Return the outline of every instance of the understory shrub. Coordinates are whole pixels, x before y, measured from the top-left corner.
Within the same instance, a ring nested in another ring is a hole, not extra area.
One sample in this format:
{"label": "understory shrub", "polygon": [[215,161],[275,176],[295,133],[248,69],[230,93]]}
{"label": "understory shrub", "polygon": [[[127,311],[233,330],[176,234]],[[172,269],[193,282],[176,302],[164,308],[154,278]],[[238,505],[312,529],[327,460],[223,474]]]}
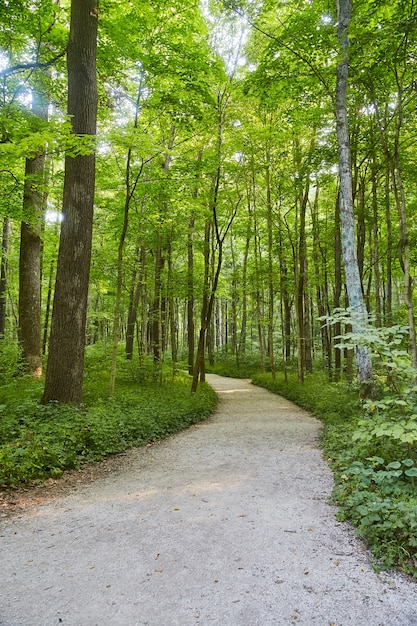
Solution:
{"label": "understory shrub", "polygon": [[0,402],[2,413],[0,421],[0,484],[4,486],[14,486],[20,483],[59,476],[66,469],[78,467],[84,460],[97,460],[131,447],[163,438],[205,418],[213,411],[217,401],[216,393],[207,385],[201,383],[196,394],[190,394],[190,380],[184,374],[160,385],[148,382],[139,385],[134,379],[129,368],[120,370],[120,381],[113,397],[107,395],[108,377],[102,375],[102,368],[98,368],[95,374],[93,366],[87,367],[86,402],[82,407],[63,405],[53,402],[45,406],[38,403],[42,392],[42,383],[19,379],[0,388]]}

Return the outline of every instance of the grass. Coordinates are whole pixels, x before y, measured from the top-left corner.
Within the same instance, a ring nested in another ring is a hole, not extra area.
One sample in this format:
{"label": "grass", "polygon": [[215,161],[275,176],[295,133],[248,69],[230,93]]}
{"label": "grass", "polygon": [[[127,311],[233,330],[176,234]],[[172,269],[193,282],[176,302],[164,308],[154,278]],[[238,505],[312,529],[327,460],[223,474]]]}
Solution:
{"label": "grass", "polygon": [[113,397],[108,397],[108,381],[107,356],[95,347],[86,354],[84,404],[79,407],[51,403],[46,406],[39,404],[43,383],[24,377],[17,377],[0,386],[0,485],[7,487],[58,476],[66,469],[78,467],[85,461],[98,460],[131,447],[164,438],[206,418],[215,408],[217,401],[216,393],[207,385],[200,385],[196,394],[191,395],[189,377],[179,372],[174,379],[169,371],[158,372],[158,379],[162,378],[162,384],[153,382],[154,371],[152,366],[140,366],[120,359],[116,392]]}

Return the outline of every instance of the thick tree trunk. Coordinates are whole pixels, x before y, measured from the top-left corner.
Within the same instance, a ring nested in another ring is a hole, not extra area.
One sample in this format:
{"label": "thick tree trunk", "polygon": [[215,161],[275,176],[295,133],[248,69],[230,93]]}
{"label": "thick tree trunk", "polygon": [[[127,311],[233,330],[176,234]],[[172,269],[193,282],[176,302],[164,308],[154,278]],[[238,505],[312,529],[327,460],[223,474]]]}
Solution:
{"label": "thick tree trunk", "polygon": [[[85,156],[67,156],[65,160],[65,173],[63,203],[63,219],[60,242],[48,362],[43,403],[55,400],[65,403],[80,403],[82,399],[86,319],[91,253],[95,175],[95,153]],[[98,12],[98,0],[72,0],[71,10],[70,36],[67,53],[68,73],[68,113],[71,117],[73,134],[94,136],[96,132],[97,98],[96,75],[96,59]]]}
{"label": "thick tree trunk", "polygon": [[[338,32],[341,56],[341,60],[337,68],[336,103],[335,107],[339,160],[340,194],[340,208],[342,231],[342,250],[349,304],[352,312],[352,319],[355,332],[365,333],[367,326],[367,314],[362,291],[355,241],[355,237],[350,149],[347,109],[348,71],[349,61],[349,46],[348,31],[352,8],[352,0],[338,0]],[[368,394],[372,389],[372,365],[368,348],[361,346],[357,346],[356,353],[356,361],[358,373],[358,379],[363,388],[363,393]]]}
{"label": "thick tree trunk", "polygon": [[[41,315],[41,224],[46,201],[45,184],[45,154],[41,154],[33,159],[26,159],[23,204],[23,210],[25,218],[21,225],[19,269],[19,328],[18,333],[24,370],[35,377],[40,377],[42,372]],[[41,94],[32,91],[32,113],[43,120],[47,120],[48,114],[48,105]]]}

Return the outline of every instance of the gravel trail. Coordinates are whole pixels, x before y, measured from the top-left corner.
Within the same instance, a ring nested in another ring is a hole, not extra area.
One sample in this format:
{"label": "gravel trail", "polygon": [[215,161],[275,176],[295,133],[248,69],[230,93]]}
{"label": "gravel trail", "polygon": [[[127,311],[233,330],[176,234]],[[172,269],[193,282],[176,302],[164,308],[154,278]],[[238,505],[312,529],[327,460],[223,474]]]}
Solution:
{"label": "gravel trail", "polygon": [[207,378],[221,396],[218,410],[209,420],[158,444],[129,451],[116,471],[103,475],[90,484],[80,486],[74,493],[34,507],[17,516],[0,521],[1,557],[0,625],[7,626],[260,626],[300,624],[310,626],[417,626],[417,585],[398,573],[375,574],[369,556],[348,525],[335,521],[335,508],[327,504],[332,487],[332,475],[317,446],[320,425],[315,418],[286,400],[244,381],[211,375]]}

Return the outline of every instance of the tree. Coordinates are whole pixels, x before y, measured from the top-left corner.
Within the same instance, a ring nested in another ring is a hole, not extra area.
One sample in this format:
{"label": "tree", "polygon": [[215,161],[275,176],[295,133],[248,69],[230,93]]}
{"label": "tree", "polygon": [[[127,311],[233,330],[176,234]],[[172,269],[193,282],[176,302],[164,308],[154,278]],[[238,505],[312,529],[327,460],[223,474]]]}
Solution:
{"label": "tree", "polygon": [[[92,148],[91,153],[66,156],[63,202],[63,218],[60,241],[45,387],[43,398],[44,403],[54,400],[65,403],[80,403],[82,398],[85,334],[92,238],[93,212],[95,181],[95,155]],[[72,134],[93,137],[96,133],[97,102],[96,61],[98,14],[98,0],[71,0],[70,34],[67,53],[68,77],[68,113],[71,117]]]}
{"label": "tree", "polygon": [[[354,327],[354,332],[365,332],[367,324],[367,312],[364,302],[356,250],[354,220],[350,144],[347,110],[348,71],[349,63],[349,46],[348,31],[352,8],[352,0],[338,0],[338,33],[341,57],[337,69],[336,99],[335,107],[339,162],[340,194],[340,208],[342,235],[342,251],[349,305],[352,311],[352,319]],[[372,365],[368,349],[364,346],[357,346],[356,351],[356,360],[358,372],[358,379],[361,385],[370,387],[372,379]]]}
{"label": "tree", "polygon": [[[24,370],[36,377],[40,377],[42,373],[41,311],[41,228],[42,214],[45,208],[45,150],[31,158],[26,159],[23,203],[24,219],[21,225],[19,272],[19,339]],[[32,112],[42,120],[47,120],[48,105],[43,95],[32,90]]]}

